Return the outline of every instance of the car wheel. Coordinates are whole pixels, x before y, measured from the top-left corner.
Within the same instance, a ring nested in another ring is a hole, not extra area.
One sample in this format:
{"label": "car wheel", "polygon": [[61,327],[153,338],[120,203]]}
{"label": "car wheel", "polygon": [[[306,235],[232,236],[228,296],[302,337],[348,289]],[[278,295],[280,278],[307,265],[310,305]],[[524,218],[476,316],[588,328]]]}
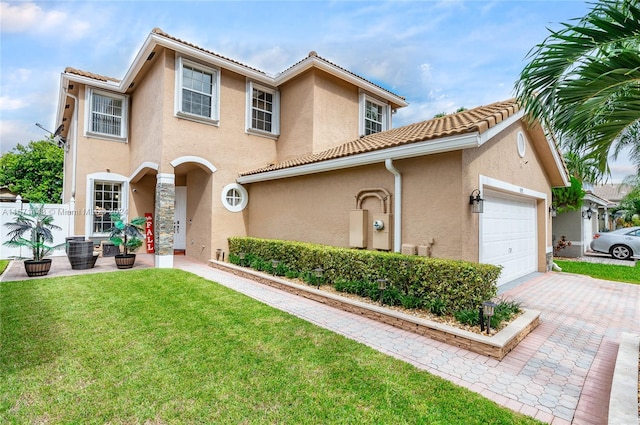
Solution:
{"label": "car wheel", "polygon": [[631,249],[628,247],[624,245],[616,245],[612,247],[610,252],[612,257],[616,259],[623,260],[629,259],[631,256]]}

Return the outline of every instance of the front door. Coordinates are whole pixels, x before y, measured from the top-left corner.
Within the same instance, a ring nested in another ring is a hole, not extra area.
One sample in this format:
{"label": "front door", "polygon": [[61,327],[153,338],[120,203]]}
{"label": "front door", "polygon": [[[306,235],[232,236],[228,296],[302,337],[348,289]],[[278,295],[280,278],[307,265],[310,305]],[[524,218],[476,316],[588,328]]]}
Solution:
{"label": "front door", "polygon": [[185,250],[186,246],[186,206],[187,188],[183,186],[177,186],[175,189],[175,205],[174,228],[174,250]]}

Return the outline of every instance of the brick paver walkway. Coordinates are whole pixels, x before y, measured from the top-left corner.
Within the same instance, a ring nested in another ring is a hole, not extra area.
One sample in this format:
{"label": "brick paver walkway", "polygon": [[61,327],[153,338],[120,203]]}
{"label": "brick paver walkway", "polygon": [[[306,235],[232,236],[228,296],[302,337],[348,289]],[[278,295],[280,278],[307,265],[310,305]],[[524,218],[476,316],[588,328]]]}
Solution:
{"label": "brick paver walkway", "polygon": [[177,257],[176,266],[222,284],[230,288],[407,362],[476,392],[506,407],[552,424],[607,424],[609,394],[621,332],[640,333],[640,286],[599,280],[577,275],[549,273],[538,276],[505,293],[503,297],[521,302],[523,307],[542,311],[541,324],[501,361],[451,346],[312,301],[197,263]]}

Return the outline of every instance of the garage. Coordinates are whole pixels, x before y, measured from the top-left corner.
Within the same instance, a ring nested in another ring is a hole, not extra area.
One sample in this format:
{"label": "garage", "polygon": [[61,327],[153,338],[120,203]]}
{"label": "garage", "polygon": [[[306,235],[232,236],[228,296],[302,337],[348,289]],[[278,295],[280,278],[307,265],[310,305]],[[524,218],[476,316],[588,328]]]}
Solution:
{"label": "garage", "polygon": [[537,234],[536,201],[533,199],[495,191],[484,190],[484,213],[480,215],[480,262],[503,266],[502,272],[498,281],[498,286],[528,274],[537,271]]}

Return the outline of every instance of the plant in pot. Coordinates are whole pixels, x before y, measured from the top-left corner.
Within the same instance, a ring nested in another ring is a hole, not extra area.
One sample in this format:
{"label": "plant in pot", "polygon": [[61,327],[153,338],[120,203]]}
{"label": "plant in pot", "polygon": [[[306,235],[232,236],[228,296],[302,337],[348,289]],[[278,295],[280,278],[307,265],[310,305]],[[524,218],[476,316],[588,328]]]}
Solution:
{"label": "plant in pot", "polygon": [[[8,240],[3,244],[10,247],[23,247],[31,250],[33,258],[24,260],[25,271],[29,277],[42,276],[47,275],[51,267],[52,260],[49,258],[44,258],[52,251],[65,246],[65,242],[54,246],[47,244],[52,244],[54,240],[52,230],[61,230],[61,228],[53,223],[54,217],[46,213],[44,205],[39,205],[29,204],[29,210],[21,210],[14,212],[15,217],[15,221],[6,223],[4,225],[10,229],[7,234]],[[20,259],[26,258],[24,257],[13,257]]]}
{"label": "plant in pot", "polygon": [[135,262],[136,254],[134,253],[142,244],[143,232],[143,227],[146,221],[145,217],[137,217],[127,223],[123,218],[120,213],[115,212],[110,214],[111,219],[114,225],[110,230],[110,241],[116,246],[123,245],[123,254],[115,254],[115,261],[118,268],[121,269],[132,268]]}

